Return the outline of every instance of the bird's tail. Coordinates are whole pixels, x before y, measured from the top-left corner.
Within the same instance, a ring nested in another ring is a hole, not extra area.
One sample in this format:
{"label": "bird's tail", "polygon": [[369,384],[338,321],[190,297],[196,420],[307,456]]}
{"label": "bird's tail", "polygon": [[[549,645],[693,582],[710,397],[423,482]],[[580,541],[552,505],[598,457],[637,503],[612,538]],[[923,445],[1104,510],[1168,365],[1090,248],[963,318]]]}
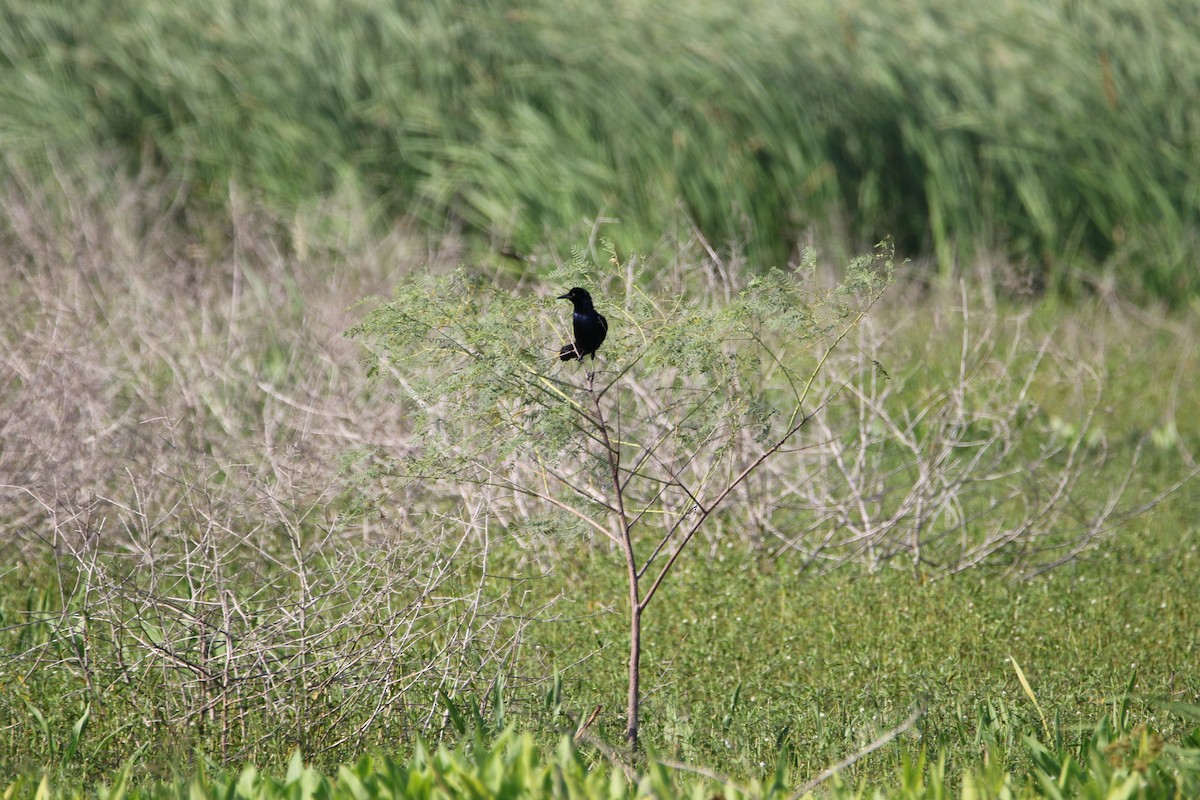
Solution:
{"label": "bird's tail", "polygon": [[576,347],[573,343],[569,343],[561,347],[559,354],[559,359],[563,361],[568,361],[578,357],[578,352]]}

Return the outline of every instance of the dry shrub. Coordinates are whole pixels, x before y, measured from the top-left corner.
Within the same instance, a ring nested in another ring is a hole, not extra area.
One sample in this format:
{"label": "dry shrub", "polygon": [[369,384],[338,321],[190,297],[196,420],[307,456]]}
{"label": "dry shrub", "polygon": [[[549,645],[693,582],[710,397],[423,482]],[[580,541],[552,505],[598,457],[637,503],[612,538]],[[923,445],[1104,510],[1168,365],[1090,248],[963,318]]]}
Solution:
{"label": "dry shrub", "polygon": [[[1046,571],[1103,546],[1125,523],[1165,502],[1198,475],[1196,462],[1175,429],[1175,404],[1161,396],[1141,412],[1142,421],[1113,417],[1124,379],[1113,370],[1122,358],[1104,339],[1125,339],[1132,350],[1158,333],[1137,321],[1096,312],[1089,331],[1066,318],[1047,325],[1031,321],[1031,309],[1016,309],[1007,314],[975,310],[965,289],[912,315],[894,306],[886,321],[870,320],[861,328],[858,347],[844,350],[823,377],[842,392],[836,408],[814,420],[805,447],[790,467],[773,470],[765,495],[777,501],[752,505],[760,534],[777,553],[798,552],[813,569],[827,570],[853,560],[871,567],[900,566],[938,577],[985,565],[1020,577]],[[1176,465],[1166,477],[1143,480],[1138,473],[1162,458]],[[1157,415],[1158,427],[1140,427]]]}
{"label": "dry shrub", "polygon": [[[0,715],[33,724],[22,701],[38,705],[37,681],[57,680],[63,710],[91,703],[94,726],[137,722],[125,738],[167,747],[194,742],[236,757],[300,744],[310,752],[396,739],[442,719],[438,692],[484,691],[524,630],[508,599],[521,583],[492,581],[487,569],[488,519],[453,507],[436,516],[393,505],[385,515],[370,512],[384,503],[406,502],[345,468],[350,452],[397,443],[411,431],[393,404],[366,395],[357,346],[343,338],[359,298],[385,289],[394,270],[438,262],[437,254],[417,251],[410,235],[367,236],[363,212],[342,198],[286,220],[272,217],[233,188],[230,220],[182,219],[170,183],[101,178],[63,170],[57,188],[26,180],[14,169],[0,191],[6,214],[0,232],[6,311],[0,319],[0,392],[7,412],[0,423],[0,544],[11,570],[4,578],[33,596],[58,595],[7,616],[18,649],[3,662],[30,690]],[[140,724],[179,732],[178,737],[140,734]],[[47,564],[58,586],[46,591]]]}

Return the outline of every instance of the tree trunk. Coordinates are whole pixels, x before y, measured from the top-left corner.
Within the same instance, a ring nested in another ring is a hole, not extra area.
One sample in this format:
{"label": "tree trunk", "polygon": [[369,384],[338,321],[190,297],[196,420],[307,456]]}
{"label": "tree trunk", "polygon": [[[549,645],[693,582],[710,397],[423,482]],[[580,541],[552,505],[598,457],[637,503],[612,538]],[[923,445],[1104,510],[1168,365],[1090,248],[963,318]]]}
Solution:
{"label": "tree trunk", "polygon": [[630,646],[628,675],[629,679],[627,705],[627,713],[626,740],[632,754],[637,752],[639,719],[640,665],[641,609],[639,606],[636,581],[631,583]]}

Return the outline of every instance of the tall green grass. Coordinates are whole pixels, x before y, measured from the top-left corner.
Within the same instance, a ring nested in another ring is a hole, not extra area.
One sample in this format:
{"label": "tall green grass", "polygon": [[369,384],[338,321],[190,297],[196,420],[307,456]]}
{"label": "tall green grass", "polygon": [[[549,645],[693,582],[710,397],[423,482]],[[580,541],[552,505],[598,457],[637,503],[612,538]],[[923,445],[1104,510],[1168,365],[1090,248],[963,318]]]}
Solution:
{"label": "tall green grass", "polygon": [[0,11],[0,147],[22,167],[114,149],[129,169],[168,170],[193,204],[225,204],[231,181],[288,206],[346,186],[374,201],[382,217],[409,216],[439,229],[463,227],[521,251],[580,237],[599,216],[621,220],[609,233],[626,248],[655,242],[668,223],[688,218],[717,247],[739,240],[758,263],[781,263],[802,237],[834,220],[849,221],[852,236],[873,241],[894,233],[903,253],[929,251],[949,270],[978,248],[1003,247],[1036,278],[1067,288],[1084,272],[1113,271],[1125,282],[1168,300],[1200,285],[1194,252],[1200,215],[1200,17],[1192,3],[1070,2],[926,0],[902,4],[806,0],[749,2],[627,0],[619,4],[428,0],[395,4],[374,0],[178,4],[124,0],[13,0]]}

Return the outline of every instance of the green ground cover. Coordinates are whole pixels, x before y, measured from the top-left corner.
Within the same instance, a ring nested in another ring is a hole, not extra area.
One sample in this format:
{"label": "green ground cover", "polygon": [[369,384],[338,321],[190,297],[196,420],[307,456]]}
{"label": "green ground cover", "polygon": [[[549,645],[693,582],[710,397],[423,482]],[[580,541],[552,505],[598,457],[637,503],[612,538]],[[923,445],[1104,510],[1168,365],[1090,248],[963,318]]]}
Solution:
{"label": "green ground cover", "polygon": [[[1024,583],[973,572],[926,584],[898,571],[869,576],[854,568],[817,578],[800,576],[788,560],[766,560],[726,546],[688,567],[670,589],[649,628],[644,739],[654,756],[699,767],[764,793],[777,769],[784,768],[792,789],[904,722],[915,706],[925,709],[918,722],[889,744],[841,773],[846,784],[898,788],[905,770],[926,757],[940,764],[936,773],[956,787],[968,773],[987,773],[987,762],[1019,784],[1040,763],[1025,737],[1041,741],[1054,752],[1078,754],[1094,737],[1097,721],[1114,719],[1111,740],[1143,724],[1174,746],[1193,746],[1200,695],[1194,663],[1200,647],[1194,584],[1200,550],[1195,534],[1169,545],[1140,527],[1102,556]],[[559,621],[538,623],[509,662],[511,673],[523,677],[502,688],[503,705],[480,696],[486,728],[506,722],[536,732],[537,749],[548,754],[560,732],[570,733],[595,704],[605,708],[590,730],[601,739],[619,743],[622,672],[620,615],[606,609],[620,591],[612,559],[602,555],[562,560],[553,573],[532,583],[541,590],[566,591]],[[181,792],[198,762],[222,776],[231,766],[207,760],[215,732],[192,731],[189,739],[155,740],[167,733],[104,713],[123,704],[119,697],[95,697],[87,726],[76,728],[79,700],[62,707],[58,697],[79,697],[78,675],[17,676],[6,672],[6,694],[29,703],[23,710],[5,703],[6,782],[26,775],[19,797],[32,790],[40,773],[66,788],[82,780],[116,780],[122,761],[130,760],[130,785],[146,790],[175,774]],[[284,775],[287,747],[273,754],[261,749],[253,760],[265,774]],[[351,752],[335,749],[311,756],[331,778]],[[381,738],[369,750],[403,758],[415,744]],[[550,665],[563,669],[559,691],[533,671]],[[608,775],[604,757],[585,743],[583,762]],[[1026,693],[1010,658],[1019,664],[1038,703]],[[683,771],[674,778],[686,787],[699,780]],[[223,794],[216,784],[206,784],[208,796]],[[466,708],[472,699],[459,696],[455,707]],[[19,649],[9,631],[7,652]],[[440,734],[457,737],[453,724]]]}
{"label": "green ground cover", "polygon": [[[647,730],[659,751],[683,761],[751,772],[776,764],[780,737],[787,737],[797,774],[813,774],[905,720],[913,706],[928,704],[918,729],[862,769],[874,777],[880,767],[895,768],[922,748],[947,748],[953,768],[967,766],[993,735],[1016,754],[1019,733],[1040,730],[1039,713],[1022,688],[1009,657],[1021,666],[1048,721],[1069,739],[1087,736],[1106,708],[1129,701],[1132,716],[1176,737],[1194,724],[1167,711],[1170,702],[1195,705],[1200,697],[1194,664],[1200,643],[1194,582],[1200,551],[1194,532],[1182,540],[1155,531],[1187,529],[1186,521],[1165,517],[1147,526],[1140,524],[1103,556],[1024,582],[972,572],[941,581],[922,582],[901,571],[869,575],[853,569],[816,578],[803,576],[793,559],[758,559],[721,545],[695,559],[670,589],[649,628]],[[621,616],[594,613],[620,594],[603,579],[616,580],[616,568],[587,560],[562,580],[584,624],[558,627],[545,644],[559,663],[582,657],[602,643],[621,641]],[[584,709],[618,694],[623,676],[619,646],[609,646],[566,682],[568,694]],[[620,721],[606,716],[615,737]]]}

